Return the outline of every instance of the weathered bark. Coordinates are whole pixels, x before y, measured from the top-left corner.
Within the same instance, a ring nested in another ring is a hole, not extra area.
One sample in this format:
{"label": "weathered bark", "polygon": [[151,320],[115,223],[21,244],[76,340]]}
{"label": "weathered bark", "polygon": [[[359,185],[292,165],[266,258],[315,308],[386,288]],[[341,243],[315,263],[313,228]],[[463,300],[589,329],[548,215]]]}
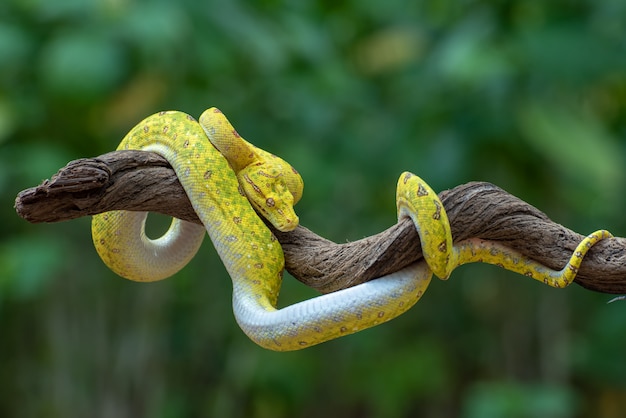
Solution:
{"label": "weathered bark", "polygon": [[[154,211],[200,224],[175,174],[167,162],[157,154],[138,151],[116,151],[91,159],[82,159],[71,162],[54,176],[37,187],[22,191],[16,199],[15,208],[21,217],[32,223],[62,221],[117,209]],[[468,183],[440,194],[450,220],[455,242],[472,237],[496,240],[554,269],[561,269],[583,236],[555,223],[539,210],[493,185],[486,183]],[[287,270],[301,282],[322,292],[328,292],[352,286],[398,270],[422,258],[418,234],[410,221],[403,221],[378,234],[351,243],[337,244],[320,237],[302,226],[287,234],[273,230],[284,250]],[[614,238],[597,243],[587,254],[575,282],[588,289],[606,293],[626,293],[626,239]]]}

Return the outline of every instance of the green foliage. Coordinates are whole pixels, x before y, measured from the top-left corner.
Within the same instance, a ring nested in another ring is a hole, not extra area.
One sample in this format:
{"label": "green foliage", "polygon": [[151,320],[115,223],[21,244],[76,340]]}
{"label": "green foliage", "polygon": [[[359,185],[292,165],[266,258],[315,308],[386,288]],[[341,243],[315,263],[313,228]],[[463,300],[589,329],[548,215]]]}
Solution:
{"label": "green foliage", "polygon": [[527,387],[523,385],[501,382],[497,384],[486,384],[476,383],[471,391],[467,408],[463,415],[469,418],[488,418],[509,417],[513,418],[532,417],[573,417],[578,407],[577,399],[565,389],[558,387],[553,387],[542,385]]}
{"label": "green foliage", "polygon": [[[158,417],[205,416],[236,417],[331,416],[360,417],[622,416],[626,406],[624,306],[574,286],[562,292],[488,266],[465,266],[454,273],[448,283],[434,282],[422,301],[403,317],[371,330],[297,353],[271,353],[254,346],[236,327],[230,305],[230,282],[208,241],[192,264],[170,281],[141,285],[120,280],[102,265],[91,245],[88,219],[53,225],[30,225],[16,216],[11,206],[18,191],[37,184],[69,160],[109,152],[135,123],[158,110],[178,109],[198,117],[205,108],[218,105],[247,139],[286,158],[302,173],[306,183],[304,199],[297,208],[304,226],[340,242],[378,232],[395,222],[394,188],[398,175],[406,169],[417,173],[439,190],[474,180],[490,181],[538,206],[556,220],[583,234],[602,227],[624,236],[626,128],[626,54],[624,42],[625,1],[472,1],[230,2],[98,0],[7,0],[0,5],[0,215],[5,222],[0,227],[0,416],[147,416]],[[281,304],[313,294],[287,277]]]}

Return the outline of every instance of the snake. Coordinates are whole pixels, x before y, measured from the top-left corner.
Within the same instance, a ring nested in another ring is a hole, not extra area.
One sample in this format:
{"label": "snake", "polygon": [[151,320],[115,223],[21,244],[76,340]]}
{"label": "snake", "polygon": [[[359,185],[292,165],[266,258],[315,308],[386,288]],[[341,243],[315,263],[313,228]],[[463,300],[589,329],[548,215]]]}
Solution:
{"label": "snake", "polygon": [[197,224],[173,218],[168,230],[159,238],[149,239],[144,231],[148,212],[113,211],[95,215],[92,220],[92,236],[95,247],[102,261],[118,275],[134,281],[151,282],[172,276],[185,266],[198,251],[204,237],[208,234],[233,283],[232,303],[236,322],[249,338],[262,347],[277,351],[298,350],[372,327],[395,318],[413,306],[425,292],[433,275],[446,280],[457,266],[471,262],[491,263],[541,281],[553,287],[565,287],[573,281],[586,253],[598,241],[613,236],[607,231],[601,230],[587,236],[577,246],[567,264],[560,270],[553,270],[497,242],[473,238],[454,244],[446,211],[436,193],[420,177],[408,172],[401,173],[396,190],[398,219],[411,218],[419,234],[424,258],[394,273],[348,288],[314,297],[279,309],[277,305],[284,267],[284,255],[280,244],[261,216],[280,231],[290,232],[300,224],[293,207],[303,195],[303,181],[298,172],[284,160],[251,144],[240,136],[222,112],[215,107],[204,111],[198,120],[181,111],[163,111],[148,117],[131,129],[118,146],[118,150],[132,149],[154,152],[164,157],[174,170],[202,224]]}

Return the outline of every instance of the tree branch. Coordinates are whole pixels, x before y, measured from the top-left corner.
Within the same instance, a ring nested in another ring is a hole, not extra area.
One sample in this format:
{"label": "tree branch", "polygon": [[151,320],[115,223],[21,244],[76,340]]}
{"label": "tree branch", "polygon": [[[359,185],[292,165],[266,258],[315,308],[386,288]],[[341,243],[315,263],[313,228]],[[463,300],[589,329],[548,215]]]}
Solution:
{"label": "tree branch", "polygon": [[[175,174],[165,159],[154,153],[138,151],[116,151],[91,159],[82,159],[71,162],[54,176],[40,185],[20,192],[16,199],[15,206],[18,215],[32,223],[63,221],[117,209],[154,211],[200,224]],[[468,183],[440,194],[449,217],[455,242],[472,237],[498,241],[554,269],[562,268],[583,236],[555,223],[539,210],[489,183]],[[376,235],[345,244],[336,244],[321,237],[301,226],[288,234],[272,229],[284,249],[287,270],[301,282],[324,293],[348,287],[397,271],[422,258],[418,234],[410,221],[405,220]],[[613,294],[626,293],[626,239],[614,238],[597,243],[587,254],[575,282],[590,290]]]}

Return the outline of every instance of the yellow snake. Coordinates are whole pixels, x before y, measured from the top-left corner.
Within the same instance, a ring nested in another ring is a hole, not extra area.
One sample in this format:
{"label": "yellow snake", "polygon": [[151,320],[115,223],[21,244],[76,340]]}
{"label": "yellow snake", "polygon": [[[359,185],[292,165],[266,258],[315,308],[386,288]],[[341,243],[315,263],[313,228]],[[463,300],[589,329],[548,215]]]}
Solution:
{"label": "yellow snake", "polygon": [[279,351],[296,350],[368,328],[396,317],[414,305],[426,289],[434,273],[445,280],[454,268],[464,263],[477,261],[492,263],[534,278],[555,287],[566,287],[574,278],[585,254],[594,243],[612,235],[602,230],[591,234],[579,244],[567,265],[561,271],[553,271],[497,243],[472,238],[454,246],[446,213],[436,193],[420,177],[404,172],[397,183],[398,218],[411,217],[419,233],[425,259],[398,272],[357,286],[308,300],[280,309],[276,309],[284,264],[283,252],[277,240],[256,213],[253,207],[281,231],[290,231],[299,224],[292,206],[301,198],[303,185],[299,175],[288,163],[244,141],[218,109],[210,108],[202,114],[198,123],[189,115],[174,111],[158,113],[147,118],[132,129],[121,142],[118,149],[138,149],[156,152],[167,159],[175,171],[204,227],[174,219],[168,231],[161,238],[149,240],[144,231],[147,212],[114,211],[94,216],[92,224],[93,241],[102,260],[117,274],[135,281],[155,281],[171,276],[183,267],[196,253],[207,231],[233,282],[233,307],[237,323],[253,341],[266,348]]}

